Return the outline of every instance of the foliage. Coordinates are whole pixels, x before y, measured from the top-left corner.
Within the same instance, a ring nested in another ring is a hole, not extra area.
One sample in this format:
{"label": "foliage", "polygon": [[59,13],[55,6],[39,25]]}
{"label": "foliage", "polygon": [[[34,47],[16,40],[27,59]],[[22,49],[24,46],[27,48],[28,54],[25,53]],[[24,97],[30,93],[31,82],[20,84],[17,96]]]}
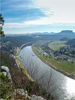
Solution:
{"label": "foliage", "polygon": [[0,66],[4,66],[2,65],[8,66],[8,67],[10,70],[10,72],[13,67],[14,65],[15,67],[15,60],[11,57],[10,57],[9,53],[0,51]]}
{"label": "foliage", "polygon": [[0,33],[1,37],[5,37],[4,30],[3,32],[0,28]]}
{"label": "foliage", "polygon": [[7,99],[7,96],[8,98],[11,93],[13,89],[12,89],[11,85],[11,81],[7,78],[5,77],[3,73],[1,73],[0,76],[0,98]]}
{"label": "foliage", "polygon": [[3,38],[5,36],[4,32],[2,30],[2,25],[4,25],[4,20],[2,16],[2,14],[0,14],[0,25],[1,23],[0,30],[0,34]]}
{"label": "foliage", "polygon": [[4,20],[2,16],[2,14],[0,14],[0,22],[2,22],[2,26],[4,24]]}
{"label": "foliage", "polygon": [[2,73],[1,72],[0,79],[5,81],[8,82],[9,80],[10,79],[6,78],[6,76]]}

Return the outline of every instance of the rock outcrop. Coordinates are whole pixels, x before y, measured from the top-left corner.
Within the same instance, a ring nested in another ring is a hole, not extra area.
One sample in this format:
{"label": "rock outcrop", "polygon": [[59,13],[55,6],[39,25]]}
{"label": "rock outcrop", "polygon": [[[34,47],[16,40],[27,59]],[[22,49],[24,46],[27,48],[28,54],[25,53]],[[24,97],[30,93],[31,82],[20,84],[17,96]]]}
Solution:
{"label": "rock outcrop", "polygon": [[31,100],[47,100],[45,99],[44,98],[40,96],[32,95],[31,98]]}
{"label": "rock outcrop", "polygon": [[11,75],[9,71],[9,68],[6,66],[1,66],[0,69],[3,74],[9,79],[11,79]]}
{"label": "rock outcrop", "polygon": [[29,96],[27,91],[26,91],[23,89],[15,89],[14,94],[14,96],[18,94],[19,95],[23,96],[23,99],[25,96],[25,100],[47,100],[43,98],[44,97],[33,95]]}

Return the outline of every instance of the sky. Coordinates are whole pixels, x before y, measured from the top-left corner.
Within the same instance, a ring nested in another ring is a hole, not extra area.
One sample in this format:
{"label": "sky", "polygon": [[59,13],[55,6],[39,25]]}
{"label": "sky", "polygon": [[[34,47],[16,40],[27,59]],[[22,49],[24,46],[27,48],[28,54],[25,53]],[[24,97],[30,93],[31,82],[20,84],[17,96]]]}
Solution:
{"label": "sky", "polygon": [[41,32],[60,32],[62,30],[73,30],[75,33],[75,0],[0,0],[0,13],[2,13],[2,15],[5,21],[4,28],[5,35],[6,34],[23,34],[28,33],[26,34],[32,33],[39,32],[43,33]]}

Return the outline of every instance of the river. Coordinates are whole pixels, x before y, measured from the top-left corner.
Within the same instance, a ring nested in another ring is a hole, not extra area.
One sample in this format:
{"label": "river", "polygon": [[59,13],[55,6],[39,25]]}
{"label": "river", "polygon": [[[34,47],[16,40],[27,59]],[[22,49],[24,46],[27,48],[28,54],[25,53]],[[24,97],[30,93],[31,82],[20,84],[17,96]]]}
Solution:
{"label": "river", "polygon": [[26,46],[28,47],[24,47],[21,51],[19,56],[21,60],[28,72],[33,78],[35,80],[43,86],[43,88],[44,88],[54,96],[56,97],[56,100],[75,100],[75,80],[72,79],[68,77],[57,71],[56,71],[49,66],[43,62],[36,56],[32,50],[31,46]]}

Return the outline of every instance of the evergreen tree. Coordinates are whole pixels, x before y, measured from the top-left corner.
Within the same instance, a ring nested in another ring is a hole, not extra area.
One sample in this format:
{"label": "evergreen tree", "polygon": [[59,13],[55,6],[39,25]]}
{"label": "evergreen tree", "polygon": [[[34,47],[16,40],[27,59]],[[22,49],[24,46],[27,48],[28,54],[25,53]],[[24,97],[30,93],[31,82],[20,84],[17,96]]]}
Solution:
{"label": "evergreen tree", "polygon": [[4,37],[5,35],[2,29],[4,28],[2,28],[4,24],[4,20],[2,16],[2,14],[0,14],[0,36]]}

